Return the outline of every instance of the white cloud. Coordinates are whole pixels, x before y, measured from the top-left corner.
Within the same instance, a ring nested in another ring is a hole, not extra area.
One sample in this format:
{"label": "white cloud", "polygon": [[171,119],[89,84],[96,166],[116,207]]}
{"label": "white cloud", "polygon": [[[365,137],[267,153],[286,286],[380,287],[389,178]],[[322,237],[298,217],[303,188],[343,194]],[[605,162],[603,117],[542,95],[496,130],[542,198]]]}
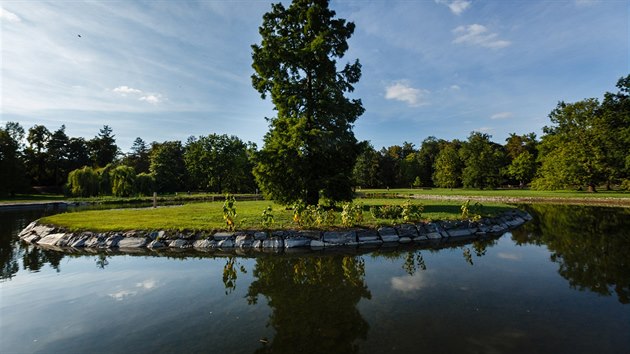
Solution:
{"label": "white cloud", "polygon": [[471,4],[471,1],[463,0],[435,0],[436,3],[441,4],[448,6],[452,13],[456,15],[459,15],[469,8]]}
{"label": "white cloud", "polygon": [[490,33],[485,26],[478,24],[473,24],[466,26],[460,26],[454,29],[453,32],[456,36],[452,43],[461,44],[477,45],[488,48],[497,49],[509,46],[511,42],[506,40],[498,39],[498,33]]}
{"label": "white cloud", "polygon": [[522,256],[518,254],[512,253],[500,252],[497,254],[498,258],[509,260],[517,261],[522,259]]}
{"label": "white cloud", "polygon": [[385,98],[389,100],[395,100],[405,102],[414,107],[428,104],[425,97],[429,92],[428,90],[411,87],[408,83],[404,82],[398,82],[385,87]]}
{"label": "white cloud", "polygon": [[496,113],[491,116],[490,119],[496,120],[501,119],[505,119],[510,118],[514,115],[513,114],[512,112],[498,112],[500,113]]}
{"label": "white cloud", "polygon": [[451,85],[450,88],[450,89],[454,91],[458,91],[462,89],[461,88],[459,85],[453,84],[455,85]]}
{"label": "white cloud", "polygon": [[159,94],[148,94],[148,95],[140,97],[139,100],[147,102],[153,104],[157,104],[163,101],[163,99],[161,95]]}
{"label": "white cloud", "polygon": [[423,272],[418,272],[412,276],[407,275],[405,276],[392,277],[390,281],[393,289],[403,292],[409,292],[416,291],[422,288],[426,287],[426,280]]}
{"label": "white cloud", "polygon": [[473,130],[477,131],[475,132],[486,133],[490,133],[495,129],[492,127],[481,127]]}
{"label": "white cloud", "polygon": [[113,92],[118,93],[122,95],[133,94],[141,94],[142,92],[141,90],[133,88],[126,86],[121,86],[117,87],[112,90]]}
{"label": "white cloud", "polygon": [[0,8],[0,19],[15,23],[20,22],[21,22],[21,18],[15,14],[3,8]]}

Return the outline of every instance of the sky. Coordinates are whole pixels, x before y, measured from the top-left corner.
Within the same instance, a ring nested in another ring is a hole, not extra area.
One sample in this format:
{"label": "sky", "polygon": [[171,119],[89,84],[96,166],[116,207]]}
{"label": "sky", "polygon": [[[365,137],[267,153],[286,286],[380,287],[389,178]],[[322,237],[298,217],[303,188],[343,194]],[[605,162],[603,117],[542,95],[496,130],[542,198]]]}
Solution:
{"label": "sky", "polygon": [[[504,143],[509,134],[542,133],[542,127],[550,124],[548,117],[559,101],[572,102],[591,97],[601,98],[606,91],[616,92],[616,80],[630,73],[630,3],[625,0],[416,0],[332,0],[329,6],[341,17],[357,25],[346,55],[338,61],[341,66],[358,58],[362,66],[362,77],[349,97],[362,99],[365,112],[354,125],[356,139],[369,140],[376,149],[411,141],[417,148],[426,137],[465,140],[473,130],[489,134],[495,142]],[[0,1],[1,99],[0,124],[19,122],[26,130],[38,123],[53,131],[65,124],[68,136],[93,138],[105,124],[110,126],[122,151],[128,151],[137,136],[147,141],[186,140],[190,135],[227,134],[262,145],[268,124],[264,117],[276,116],[269,98],[264,101],[252,86],[251,45],[261,43],[258,31],[264,13],[271,9],[271,2],[258,0],[210,1]]]}

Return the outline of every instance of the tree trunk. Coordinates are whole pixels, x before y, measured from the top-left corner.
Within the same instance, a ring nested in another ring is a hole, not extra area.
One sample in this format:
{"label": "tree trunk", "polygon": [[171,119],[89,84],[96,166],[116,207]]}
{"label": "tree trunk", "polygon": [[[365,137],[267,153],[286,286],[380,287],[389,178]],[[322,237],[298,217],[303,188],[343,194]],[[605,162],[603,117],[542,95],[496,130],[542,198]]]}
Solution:
{"label": "tree trunk", "polygon": [[319,202],[319,192],[318,190],[313,188],[314,189],[308,189],[307,191],[305,204],[308,205],[317,205]]}
{"label": "tree trunk", "polygon": [[589,183],[588,186],[588,192],[591,193],[595,193],[597,192],[596,187],[594,183]]}

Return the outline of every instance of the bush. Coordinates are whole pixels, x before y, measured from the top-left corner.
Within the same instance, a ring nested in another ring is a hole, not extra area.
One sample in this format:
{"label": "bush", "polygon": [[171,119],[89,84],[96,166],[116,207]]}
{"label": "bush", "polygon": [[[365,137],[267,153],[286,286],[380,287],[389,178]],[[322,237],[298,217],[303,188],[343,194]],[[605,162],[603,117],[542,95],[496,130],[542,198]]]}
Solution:
{"label": "bush", "polygon": [[109,177],[110,175],[111,191],[114,196],[122,197],[126,197],[131,196],[134,192],[134,184],[136,177],[134,168],[127,166],[119,166],[110,171]]}
{"label": "bush", "polygon": [[85,166],[85,167],[71,171],[68,176],[68,182],[67,187],[73,197],[86,197],[97,196],[99,192],[99,177],[96,171],[94,171],[91,167]]}
{"label": "bush", "polygon": [[630,179],[626,179],[624,180],[623,180],[620,186],[621,189],[626,191],[630,191]]}
{"label": "bush", "polygon": [[134,189],[138,194],[142,195],[146,195],[150,196],[155,190],[155,179],[152,174],[144,173],[139,173],[135,178],[134,185]]}

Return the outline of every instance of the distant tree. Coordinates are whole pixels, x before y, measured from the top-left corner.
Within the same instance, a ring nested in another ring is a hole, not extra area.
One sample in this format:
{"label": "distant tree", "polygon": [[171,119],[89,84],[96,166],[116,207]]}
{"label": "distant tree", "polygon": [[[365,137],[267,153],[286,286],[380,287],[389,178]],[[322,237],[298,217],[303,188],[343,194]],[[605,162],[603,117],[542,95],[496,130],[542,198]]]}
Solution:
{"label": "distant tree", "polygon": [[530,181],[535,175],[537,167],[535,157],[529,151],[525,150],[515,158],[512,161],[507,170],[509,175],[518,181],[521,188]]}
{"label": "distant tree", "polygon": [[420,149],[416,155],[416,158],[418,162],[418,177],[420,178],[421,186],[430,187],[434,186],[434,182],[433,177],[436,160],[442,148],[446,143],[446,141],[442,139],[438,139],[432,136],[431,136],[422,141]]}
{"label": "distant tree", "polygon": [[255,187],[252,172],[253,167],[248,156],[248,146],[238,138],[234,136],[212,134],[208,136],[190,137],[185,148],[184,159],[190,184],[193,188],[218,192],[252,192]]}
{"label": "distant tree", "polygon": [[135,170],[131,167],[122,165],[118,166],[111,170],[110,175],[111,187],[111,191],[114,196],[122,197],[126,197],[130,196],[134,193],[135,181],[136,177]]}
{"label": "distant tree", "polygon": [[155,190],[156,192],[155,185],[155,177],[151,174],[145,173],[141,173],[136,176],[134,183],[134,189],[138,194],[143,195],[152,195]]}
{"label": "distant tree", "polygon": [[27,139],[29,146],[25,149],[25,153],[27,173],[30,177],[34,185],[43,185],[47,183],[46,164],[48,158],[47,149],[48,140],[50,139],[50,132],[44,125],[36,125],[29,129]]}
{"label": "distant tree", "polygon": [[103,167],[95,169],[99,179],[99,195],[111,195],[112,191],[111,171],[116,167],[111,163]]}
{"label": "distant tree", "polygon": [[603,146],[604,159],[606,167],[607,186],[618,181],[623,180],[630,181],[630,75],[619,79],[616,85],[618,92],[614,93],[609,92],[605,93],[603,102],[600,107],[601,125],[598,129],[598,134],[602,136],[601,142]]}
{"label": "distant tree", "polygon": [[388,148],[382,148],[379,153],[379,179],[383,187],[396,187],[400,186],[401,177],[400,160],[400,147],[395,145]]}
{"label": "distant tree", "polygon": [[181,189],[185,181],[185,166],[183,156],[184,150],[180,141],[168,141],[161,143],[153,143],[150,154],[150,172],[155,177],[156,191],[161,192],[175,192]]}
{"label": "distant tree", "polygon": [[269,93],[278,116],[270,119],[270,129],[264,138],[264,146],[257,155],[254,173],[262,190],[276,201],[287,204],[300,200],[310,205],[318,204],[321,194],[333,201],[352,199],[352,170],[359,151],[351,126],[364,110],[360,100],[346,98],[344,94],[353,90],[361,75],[361,67],[358,60],[338,70],[336,60],[343,57],[348,48],[347,41],[354,31],[355,25],[342,19],[334,19],[335,12],[329,9],[327,0],[295,0],[287,9],[280,3],[272,5],[272,10],[264,15],[262,25],[259,29],[262,40],[260,45],[253,45],[253,66],[255,73],[252,77],[252,84],[264,99]]}
{"label": "distant tree", "polygon": [[91,157],[95,166],[102,167],[113,162],[118,154],[118,148],[115,142],[115,136],[111,127],[105,124],[101,130],[100,128],[99,134],[88,142],[91,152]]}
{"label": "distant tree", "polygon": [[490,141],[491,136],[487,134],[478,132],[472,132],[468,139],[459,151],[460,157],[464,165],[462,173],[462,181],[465,188],[477,188],[481,189],[488,188],[494,188],[500,185],[501,181],[501,171],[505,164],[505,153],[501,150],[501,146]]}
{"label": "distant tree", "polygon": [[446,143],[441,149],[435,160],[435,171],[433,177],[433,182],[439,187],[452,189],[459,186],[461,182],[462,168],[462,163],[460,159],[456,144],[450,143]]}
{"label": "distant tree", "polygon": [[47,166],[50,172],[51,182],[53,185],[60,186],[66,182],[69,171],[69,138],[65,132],[65,125],[62,125],[59,129],[52,133],[47,145],[48,154],[48,159]]}
{"label": "distant tree", "polygon": [[540,144],[540,155],[541,166],[539,170],[539,176],[531,185],[537,189],[556,189],[588,187],[589,191],[595,191],[598,184],[606,180],[605,156],[603,150],[602,138],[597,129],[599,118],[599,102],[593,98],[568,104],[563,102],[558,103],[557,107],[550,113],[549,118],[554,125],[542,128],[545,134]]}
{"label": "distant tree", "polygon": [[379,173],[379,153],[367,142],[362,142],[362,151],[357,158],[353,171],[353,179],[355,185],[365,188],[375,188],[380,186]]}
{"label": "distant tree", "polygon": [[535,133],[531,133],[523,135],[518,135],[512,132],[507,139],[505,147],[506,153],[511,160],[515,159],[521,154],[526,151],[530,153],[535,158],[537,155],[537,142]]}
{"label": "distant tree", "polygon": [[91,165],[91,162],[89,152],[89,148],[87,143],[84,138],[78,137],[80,138],[70,138],[68,144],[68,170],[72,171],[81,167]]}
{"label": "distant tree", "polygon": [[144,140],[139,137],[137,137],[134,141],[129,154],[126,155],[123,159],[122,164],[129,166],[134,168],[136,174],[145,173],[149,172],[150,161],[149,152],[149,148]]}
{"label": "distant tree", "polygon": [[23,157],[21,149],[22,144],[21,142],[24,137],[24,130],[17,122],[7,122],[4,128],[0,127],[0,196],[6,196],[13,195],[17,192],[22,191],[26,189],[25,173],[25,169]]}

